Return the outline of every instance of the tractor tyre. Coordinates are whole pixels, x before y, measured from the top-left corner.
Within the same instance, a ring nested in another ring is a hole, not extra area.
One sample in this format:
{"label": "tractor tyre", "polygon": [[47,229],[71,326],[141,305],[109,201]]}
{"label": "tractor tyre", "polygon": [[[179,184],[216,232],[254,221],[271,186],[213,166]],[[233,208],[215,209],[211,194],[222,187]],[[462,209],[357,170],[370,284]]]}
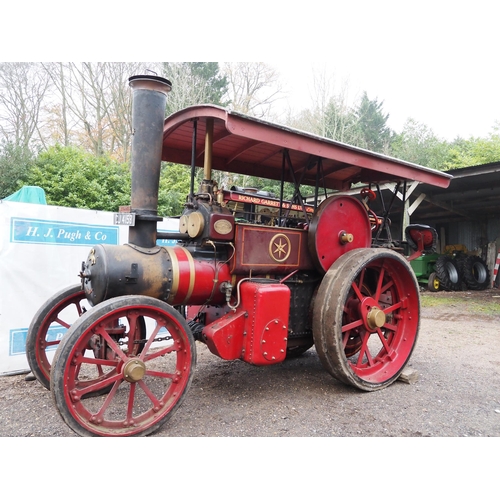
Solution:
{"label": "tractor tyre", "polygon": [[457,291],[461,289],[462,281],[459,267],[456,261],[450,256],[442,255],[436,260],[435,267],[435,271],[437,278],[438,278],[443,289],[451,291]]}
{"label": "tractor tyre", "polygon": [[463,270],[463,279],[467,287],[471,290],[483,290],[487,288],[490,282],[490,273],[485,261],[479,256],[471,255],[465,260]]}
{"label": "tractor tyre", "polygon": [[440,282],[435,272],[433,272],[429,275],[427,287],[429,291],[434,292],[435,292],[439,291],[440,287]]}

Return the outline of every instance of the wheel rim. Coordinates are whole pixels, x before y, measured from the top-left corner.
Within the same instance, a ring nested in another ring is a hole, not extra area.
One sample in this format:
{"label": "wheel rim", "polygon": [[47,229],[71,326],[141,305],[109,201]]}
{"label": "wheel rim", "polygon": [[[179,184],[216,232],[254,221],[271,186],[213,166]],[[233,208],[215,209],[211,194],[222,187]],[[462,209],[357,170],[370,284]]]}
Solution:
{"label": "wheel rim", "polygon": [[55,351],[61,340],[73,322],[85,312],[89,306],[83,291],[77,285],[63,290],[47,301],[37,312],[29,328],[26,347],[27,357],[31,370],[39,382],[47,388],[50,388],[50,378],[51,364],[48,353]]}
{"label": "wheel rim", "polygon": [[487,278],[487,274],[485,266],[481,263],[479,262],[475,262],[472,267],[472,274],[476,281],[480,284],[482,284],[486,282]]}
{"label": "wheel rim", "polygon": [[364,390],[372,390],[384,387],[396,379],[411,355],[418,333],[419,302],[418,285],[406,261],[394,252],[369,249],[338,261],[332,267],[330,276],[326,275],[318,294],[324,302],[323,306],[319,305],[314,314],[314,332],[318,353],[323,363],[336,378]]}
{"label": "wheel rim", "polygon": [[[177,311],[156,299],[122,297],[106,301],[92,309],[81,321],[74,325],[68,335],[68,340],[61,344],[55,364],[52,387],[56,405],[61,415],[74,431],[82,435],[123,436],[149,434],[159,427],[170,416],[180,403],[190,383],[195,362],[194,340],[184,319]],[[146,339],[142,341],[138,322],[141,317],[145,318],[146,330]],[[120,325],[123,331],[109,335],[109,324]],[[107,388],[107,394],[99,393]],[[136,349],[139,344],[143,349]]]}
{"label": "wheel rim", "polygon": [[439,286],[440,284],[439,279],[435,277],[432,281],[432,287],[435,291],[439,290]]}
{"label": "wheel rim", "polygon": [[459,277],[456,266],[451,262],[447,262],[445,266],[450,280],[453,284],[457,284],[459,281]]}

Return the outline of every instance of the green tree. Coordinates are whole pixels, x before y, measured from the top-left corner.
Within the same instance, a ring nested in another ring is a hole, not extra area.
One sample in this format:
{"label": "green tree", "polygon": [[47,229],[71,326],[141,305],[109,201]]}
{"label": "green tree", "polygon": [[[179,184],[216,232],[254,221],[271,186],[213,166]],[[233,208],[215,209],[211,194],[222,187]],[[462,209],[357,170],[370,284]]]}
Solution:
{"label": "green tree", "polygon": [[[159,185],[158,204],[158,214],[165,217],[170,216],[177,216],[181,214],[190,189],[190,168],[187,166],[169,163],[162,163]],[[198,189],[195,184],[195,191]]]}
{"label": "green tree", "polygon": [[23,185],[29,170],[34,160],[34,156],[31,150],[25,147],[17,146],[11,142],[2,141],[0,145],[0,199],[4,198],[16,191]]}
{"label": "green tree", "polygon": [[390,154],[395,157],[400,159],[420,165],[439,170],[445,170],[449,156],[449,144],[445,141],[438,138],[430,128],[425,125],[420,123],[413,119],[408,119],[404,125],[403,130],[400,134],[396,134],[391,142]]}
{"label": "green tree", "polygon": [[445,169],[451,169],[484,164],[500,161],[500,136],[496,133],[491,133],[488,138],[471,138],[467,140],[457,138],[450,146],[448,158],[445,164]]}
{"label": "green tree", "polygon": [[73,147],[64,147],[56,145],[41,153],[37,158],[34,165],[30,170],[26,178],[26,184],[39,186],[45,190],[47,203],[60,206],[108,211],[117,211],[120,205],[130,205],[130,192],[131,186],[129,169],[127,165],[114,162],[108,157],[104,155],[98,157]]}
{"label": "green tree", "polygon": [[354,113],[357,118],[357,127],[360,133],[358,146],[362,147],[369,150],[382,153],[387,152],[391,137],[391,130],[387,125],[387,121],[389,117],[389,113],[384,113],[382,109],[383,103],[376,99],[370,100],[365,90]]}

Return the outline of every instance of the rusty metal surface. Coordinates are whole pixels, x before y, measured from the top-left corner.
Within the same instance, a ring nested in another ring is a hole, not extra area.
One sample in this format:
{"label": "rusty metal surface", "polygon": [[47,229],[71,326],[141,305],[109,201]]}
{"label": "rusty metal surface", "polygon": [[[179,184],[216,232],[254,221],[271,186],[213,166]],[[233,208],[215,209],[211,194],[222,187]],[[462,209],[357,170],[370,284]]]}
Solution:
{"label": "rusty metal surface", "polygon": [[343,190],[349,189],[354,182],[380,182],[409,179],[444,188],[448,187],[451,176],[441,172],[297,130],[250,117],[212,105],[191,106],[166,118],[164,125],[162,160],[191,165],[193,120],[197,120],[198,136],[196,147],[196,166],[203,167],[204,163],[206,122],[213,123],[212,168],[220,170],[278,180],[282,178],[283,150],[288,150],[293,171],[292,175],[288,163],[285,169],[285,181],[293,181],[293,174],[302,184],[315,185],[318,160],[322,163],[321,168],[324,175],[324,188]]}

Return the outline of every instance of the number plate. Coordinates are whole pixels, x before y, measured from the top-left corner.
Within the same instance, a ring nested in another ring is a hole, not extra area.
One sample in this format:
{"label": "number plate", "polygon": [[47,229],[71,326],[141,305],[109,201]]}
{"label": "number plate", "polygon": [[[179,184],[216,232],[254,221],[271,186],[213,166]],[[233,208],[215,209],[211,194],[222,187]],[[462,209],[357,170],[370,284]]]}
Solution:
{"label": "number plate", "polygon": [[135,213],[114,213],[114,224],[117,225],[123,225],[134,226],[135,224]]}

